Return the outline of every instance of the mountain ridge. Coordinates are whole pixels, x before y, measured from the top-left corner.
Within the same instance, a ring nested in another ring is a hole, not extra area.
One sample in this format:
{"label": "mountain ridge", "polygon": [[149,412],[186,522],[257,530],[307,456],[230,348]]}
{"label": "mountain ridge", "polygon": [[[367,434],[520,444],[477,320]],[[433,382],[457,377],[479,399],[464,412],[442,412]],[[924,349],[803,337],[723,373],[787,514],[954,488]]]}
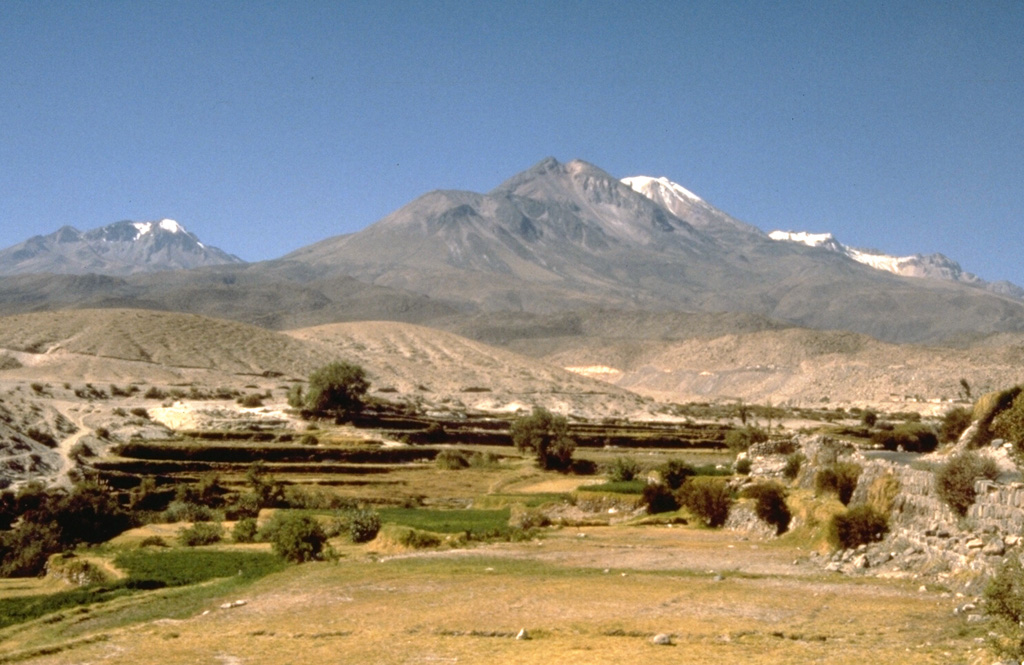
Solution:
{"label": "mountain ridge", "polygon": [[71,226],[64,226],[49,235],[39,235],[0,251],[0,276],[43,273],[62,274],[101,274],[113,276],[124,276],[138,273],[180,270],[215,265],[244,263],[241,259],[215,247],[204,245],[198,238],[174,220],[163,219],[158,221],[145,222],[121,221],[87,231],[81,231]]}

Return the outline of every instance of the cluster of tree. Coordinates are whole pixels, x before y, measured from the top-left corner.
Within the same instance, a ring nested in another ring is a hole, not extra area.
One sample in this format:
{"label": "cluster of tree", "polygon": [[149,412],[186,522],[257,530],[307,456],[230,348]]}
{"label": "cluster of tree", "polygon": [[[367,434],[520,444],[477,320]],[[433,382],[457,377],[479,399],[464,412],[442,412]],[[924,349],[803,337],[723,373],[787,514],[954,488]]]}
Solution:
{"label": "cluster of tree", "polygon": [[43,572],[48,558],[53,554],[70,549],[79,544],[104,542],[132,526],[132,515],[120,506],[110,488],[93,481],[84,481],[77,484],[69,491],[53,488],[48,489],[38,484],[29,484],[17,492],[7,491],[0,493],[0,577],[36,576]]}
{"label": "cluster of tree", "polygon": [[531,451],[535,453],[538,464],[542,469],[567,472],[571,470],[576,443],[568,434],[568,423],[565,417],[555,415],[543,408],[537,406],[529,416],[519,418],[512,423],[510,432],[513,443],[521,451]]}

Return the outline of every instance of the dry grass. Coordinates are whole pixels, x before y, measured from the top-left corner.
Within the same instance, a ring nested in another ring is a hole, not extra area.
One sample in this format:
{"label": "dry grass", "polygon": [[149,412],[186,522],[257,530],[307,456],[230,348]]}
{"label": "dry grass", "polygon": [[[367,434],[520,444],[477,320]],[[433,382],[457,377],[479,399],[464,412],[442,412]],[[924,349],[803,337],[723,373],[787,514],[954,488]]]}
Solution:
{"label": "dry grass", "polygon": [[[846,663],[880,662],[925,663],[974,662],[985,654],[951,611],[957,600],[901,583],[822,576],[815,568],[792,565],[793,548],[752,543],[727,532],[649,527],[592,530],[582,539],[574,529],[557,532],[545,541],[372,560],[360,548],[345,548],[341,562],[300,566],[264,579],[244,591],[245,606],[223,611],[217,606],[236,597],[213,598],[184,618],[132,621],[136,604],[165,602],[151,595],[133,600],[103,619],[86,615],[27,631],[5,641],[0,656],[57,646],[46,634],[59,626],[64,650],[28,658],[25,662],[58,664],[97,662],[138,664],[343,662],[348,663],[537,663],[570,662],[601,663],[645,662]],[[656,632],[674,635],[675,647],[656,647],[649,642]],[[512,639],[524,627],[534,639],[526,641]]]}

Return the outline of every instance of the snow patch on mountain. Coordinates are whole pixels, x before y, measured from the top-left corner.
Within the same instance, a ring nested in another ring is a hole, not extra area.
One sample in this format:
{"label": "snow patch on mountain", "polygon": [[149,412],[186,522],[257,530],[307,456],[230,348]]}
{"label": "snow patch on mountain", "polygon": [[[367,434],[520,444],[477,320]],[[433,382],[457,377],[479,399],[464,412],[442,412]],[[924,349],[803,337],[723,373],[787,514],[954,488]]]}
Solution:
{"label": "snow patch on mountain", "polygon": [[660,189],[663,191],[694,202],[702,202],[702,199],[682,186],[663,177],[656,178],[648,176],[633,176],[624,178],[623,177],[622,182],[630,187],[635,191],[651,198],[656,198],[649,193]]}
{"label": "snow patch on mountain", "polygon": [[893,256],[877,250],[856,248],[844,245],[830,233],[816,233],[785,231],[776,230],[768,234],[772,240],[787,242],[793,242],[838,253],[860,263],[876,269],[907,277],[939,279],[975,286],[1002,295],[1024,300],[1024,289],[1007,282],[990,283],[971,273],[964,271],[957,262],[939,253],[927,255]]}

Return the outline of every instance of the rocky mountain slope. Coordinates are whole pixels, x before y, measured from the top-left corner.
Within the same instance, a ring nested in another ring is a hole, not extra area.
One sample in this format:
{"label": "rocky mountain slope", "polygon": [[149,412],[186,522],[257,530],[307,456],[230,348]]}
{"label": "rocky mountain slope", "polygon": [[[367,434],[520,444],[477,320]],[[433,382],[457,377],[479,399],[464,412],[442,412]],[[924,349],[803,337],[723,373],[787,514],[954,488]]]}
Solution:
{"label": "rocky mountain slope", "polygon": [[815,233],[784,231],[773,231],[769,235],[774,241],[793,242],[834,252],[848,257],[853,260],[876,269],[903,276],[947,280],[981,288],[990,292],[1019,299],[1024,299],[1024,288],[1007,281],[988,282],[973,274],[963,270],[959,263],[940,253],[926,255],[920,254],[899,257],[886,254],[877,250],[861,249],[848,246],[840,242],[830,233]]}
{"label": "rocky mountain slope", "polygon": [[217,248],[204,245],[197,237],[173,220],[164,219],[156,222],[140,222],[122,221],[85,232],[66,226],[47,236],[36,236],[14,246],[0,250],[0,275],[29,274],[33,273],[127,275],[143,272],[157,272],[187,269],[204,266],[243,263],[240,259]]}

